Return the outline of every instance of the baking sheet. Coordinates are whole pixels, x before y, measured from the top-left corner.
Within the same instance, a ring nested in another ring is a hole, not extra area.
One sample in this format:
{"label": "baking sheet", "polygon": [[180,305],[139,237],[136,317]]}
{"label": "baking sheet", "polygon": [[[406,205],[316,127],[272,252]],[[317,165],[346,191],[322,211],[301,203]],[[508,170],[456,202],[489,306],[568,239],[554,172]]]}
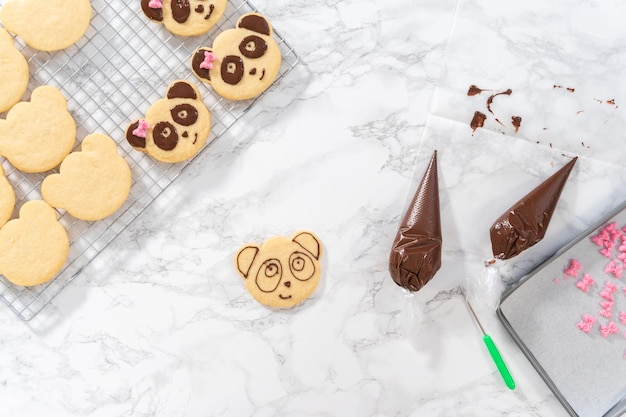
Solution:
{"label": "baking sheet", "polygon": [[[74,149],[79,150],[82,139],[89,134],[98,132],[107,134],[119,144],[118,151],[131,166],[133,182],[128,201],[113,215],[99,222],[85,222],[74,218],[62,210],[57,210],[61,223],[68,232],[70,243],[69,257],[62,271],[51,282],[28,288],[14,285],[0,274],[0,299],[23,320],[31,320],[57,295],[108,245],[200,155],[209,150],[211,143],[220,137],[264,95],[272,93],[272,87],[256,99],[238,102],[222,99],[193,75],[189,66],[189,59],[194,50],[200,46],[210,46],[218,33],[234,26],[241,15],[258,10],[248,1],[230,0],[222,20],[204,36],[183,38],[171,34],[162,25],[151,22],[143,15],[138,1],[116,0],[92,0],[92,21],[84,37],[71,47],[54,53],[41,52],[28,47],[16,36],[16,45],[28,60],[30,72],[29,88],[23,100],[30,100],[30,93],[40,85],[52,85],[60,89],[68,101],[68,107],[77,124],[77,139]],[[198,87],[211,114],[212,129],[208,145],[192,160],[175,164],[160,163],[143,153],[134,150],[125,140],[125,128],[132,119],[143,117],[151,104],[164,96],[167,86],[176,79],[187,79]],[[1,162],[16,194],[15,218],[21,206],[27,201],[41,198],[40,185],[45,176],[57,170],[41,174],[25,174],[15,169],[6,161]],[[280,48],[283,59],[275,84],[281,82],[284,76],[297,64],[299,57],[275,27],[274,37]],[[1,8],[7,0],[0,0]]]}
{"label": "baking sheet", "polygon": [[[620,312],[626,312],[626,271],[619,279],[605,269],[610,260],[591,239],[608,224],[615,222],[618,228],[626,226],[626,202],[609,216],[599,222],[520,281],[518,285],[505,295],[497,313],[508,330],[545,381],[571,415],[581,417],[614,417],[626,413],[626,323],[620,322]],[[608,319],[598,313],[605,308],[599,304],[607,300],[601,295],[608,282],[618,287],[613,293],[612,315]],[[576,326],[586,313],[597,319],[587,334]],[[575,278],[564,273],[572,259],[579,261],[582,267]],[[577,286],[586,272],[595,280],[585,292]],[[617,333],[603,337],[599,326],[607,326],[611,321],[617,325]],[[614,258],[619,252],[617,246],[622,242],[618,238],[618,244],[607,254]]]}

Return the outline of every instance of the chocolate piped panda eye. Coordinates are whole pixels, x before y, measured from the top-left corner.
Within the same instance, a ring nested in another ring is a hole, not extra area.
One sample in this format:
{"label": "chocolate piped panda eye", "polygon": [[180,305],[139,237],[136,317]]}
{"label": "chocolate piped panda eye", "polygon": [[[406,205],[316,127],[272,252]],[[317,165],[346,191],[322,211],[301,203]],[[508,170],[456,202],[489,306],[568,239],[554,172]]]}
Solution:
{"label": "chocolate piped panda eye", "polygon": [[197,121],[198,117],[198,112],[196,108],[192,105],[184,103],[184,104],[177,105],[170,111],[173,121],[183,126],[191,126]]}
{"label": "chocolate piped panda eye", "polygon": [[262,57],[266,52],[268,48],[267,43],[260,37],[255,35],[251,35],[244,38],[240,44],[239,49],[242,55],[248,58],[254,59]]}
{"label": "chocolate piped panda eye", "polygon": [[221,76],[225,83],[232,85],[236,85],[243,79],[244,73],[244,65],[242,60],[239,56],[229,55],[224,58],[222,62],[221,69]]}
{"label": "chocolate piped panda eye", "polygon": [[190,5],[189,0],[171,0],[171,10],[173,19],[178,23],[183,24],[188,20],[191,13],[191,9]]}
{"label": "chocolate piped panda eye", "polygon": [[170,151],[174,149],[178,142],[178,134],[175,127],[171,123],[167,122],[160,122],[154,127],[153,132],[153,139],[156,146],[161,149],[166,151]]}

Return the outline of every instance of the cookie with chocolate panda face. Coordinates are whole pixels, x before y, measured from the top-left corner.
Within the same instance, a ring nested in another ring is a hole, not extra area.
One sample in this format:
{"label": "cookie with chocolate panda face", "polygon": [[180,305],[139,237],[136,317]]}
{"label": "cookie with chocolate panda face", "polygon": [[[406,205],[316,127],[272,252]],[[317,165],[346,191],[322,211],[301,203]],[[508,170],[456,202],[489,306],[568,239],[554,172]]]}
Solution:
{"label": "cookie with chocolate panda face", "polygon": [[203,102],[200,94],[196,87],[186,81],[174,81],[168,88],[166,97],[157,101],[151,105],[146,114],[145,119],[134,120],[126,129],[126,137],[129,143],[136,149],[150,155],[159,161],[173,163],[186,160],[196,155],[206,143],[210,133],[210,114]]}
{"label": "cookie with chocolate panda face", "polygon": [[195,36],[205,34],[220,20],[224,13],[227,4],[227,0],[141,0],[141,4],[142,10],[147,17],[153,21],[162,23],[171,33],[182,36]]}
{"label": "cookie with chocolate panda face", "polygon": [[192,70],[202,81],[210,84],[219,95],[232,100],[243,100],[255,97],[267,89],[274,81],[279,71],[282,59],[280,49],[273,37],[273,29],[267,18],[257,13],[249,13],[240,17],[235,28],[226,30],[217,36],[211,48],[207,47],[198,48],[194,53],[191,59]]}
{"label": "cookie with chocolate panda face", "polygon": [[262,245],[254,244],[247,244],[240,248],[235,258],[235,266],[251,295],[259,302],[267,306],[285,308],[294,306],[302,302],[310,296],[316,289],[320,280],[321,272],[320,260],[322,253],[322,246],[319,238],[309,231],[300,231],[290,238],[279,236],[273,237],[265,241]]}

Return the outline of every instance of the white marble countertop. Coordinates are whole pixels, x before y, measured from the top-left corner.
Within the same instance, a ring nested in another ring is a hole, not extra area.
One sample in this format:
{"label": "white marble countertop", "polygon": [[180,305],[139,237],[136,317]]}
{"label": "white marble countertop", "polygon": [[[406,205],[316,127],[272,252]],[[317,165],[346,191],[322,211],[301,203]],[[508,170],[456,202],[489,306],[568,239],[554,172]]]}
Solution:
{"label": "white marble countertop", "polygon": [[[574,154],[579,156],[544,241],[511,262],[516,280],[626,199],[626,80],[626,6],[618,2],[530,1],[513,5],[493,0],[332,0],[315,4],[298,0],[255,1],[302,58],[299,64],[237,123],[247,128],[225,133],[75,280],[32,321],[22,321],[0,304],[0,408],[2,416],[377,416],[515,416],[564,417],[568,415],[491,311],[480,308],[478,314],[498,345],[518,385],[514,392],[506,388],[482,343],[481,336],[456,288],[491,253],[487,229],[497,216]],[[277,235],[290,235],[301,228],[313,231],[323,240],[325,252],[321,285],[309,300],[294,309],[272,310],[255,303],[233,267],[233,255],[242,244]],[[442,268],[432,281],[410,300],[391,279],[387,269],[389,251],[401,217],[434,149],[438,150],[444,243]],[[469,123],[475,110],[485,111],[485,95],[469,97],[466,90],[473,84],[485,89],[514,91],[510,96],[497,97],[484,128],[472,132]],[[403,324],[413,301],[424,310],[424,322],[408,335]],[[518,133],[509,122],[514,114],[523,118]]]}

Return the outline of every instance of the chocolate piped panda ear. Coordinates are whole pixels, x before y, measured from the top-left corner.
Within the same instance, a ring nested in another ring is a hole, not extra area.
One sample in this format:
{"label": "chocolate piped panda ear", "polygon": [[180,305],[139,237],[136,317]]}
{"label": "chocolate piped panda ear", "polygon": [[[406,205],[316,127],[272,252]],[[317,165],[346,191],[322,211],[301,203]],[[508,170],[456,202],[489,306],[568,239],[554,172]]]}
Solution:
{"label": "chocolate piped panda ear", "polygon": [[137,120],[129,125],[126,130],[126,138],[130,145],[136,148],[146,148],[146,137],[144,136],[135,134],[140,127],[140,120]]}
{"label": "chocolate piped panda ear", "polygon": [[263,16],[258,14],[253,13],[242,16],[238,22],[237,27],[250,30],[263,35],[270,36],[272,32],[272,28],[269,22]]}
{"label": "chocolate piped panda ear", "polygon": [[255,245],[250,245],[244,247],[240,249],[236,256],[236,265],[238,273],[244,278],[247,278],[254,260],[259,251],[259,247]]}
{"label": "chocolate piped panda ear", "polygon": [[194,100],[198,99],[198,95],[195,88],[187,82],[183,81],[179,81],[172,84],[168,87],[167,94],[167,99],[173,99],[177,98],[190,99]]}
{"label": "chocolate piped panda ear", "polygon": [[302,232],[295,235],[292,240],[300,245],[304,249],[312,255],[315,259],[319,259],[321,254],[321,245],[317,237],[311,233],[307,232]]}
{"label": "chocolate piped panda ear", "polygon": [[[202,47],[197,49],[194,53],[192,57],[191,64],[192,70],[196,76],[206,83],[211,83],[211,79],[209,69],[213,68],[213,63],[212,63],[215,59],[211,48]],[[211,61],[211,57],[213,58]]]}
{"label": "chocolate piped panda ear", "polygon": [[146,16],[150,19],[155,21],[162,22],[163,20],[163,16],[162,7],[155,7],[155,2],[152,0],[141,0],[141,6],[142,10]]}

